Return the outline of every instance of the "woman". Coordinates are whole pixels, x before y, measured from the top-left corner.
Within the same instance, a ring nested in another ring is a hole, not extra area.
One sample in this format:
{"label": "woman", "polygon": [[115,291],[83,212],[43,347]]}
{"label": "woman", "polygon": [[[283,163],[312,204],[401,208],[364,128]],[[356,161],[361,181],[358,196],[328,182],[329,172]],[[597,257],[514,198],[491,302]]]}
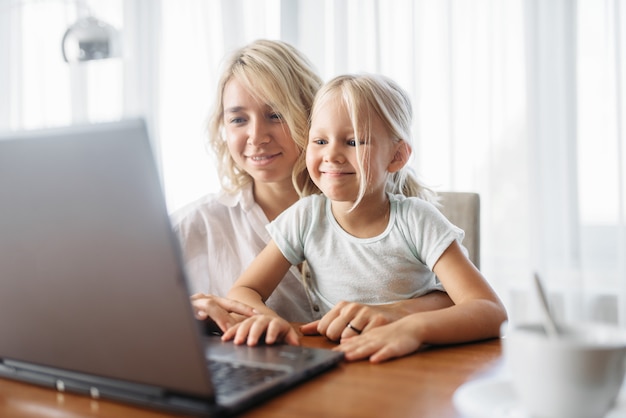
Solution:
{"label": "woman", "polygon": [[[173,214],[174,228],[179,236],[188,274],[194,309],[198,318],[211,318],[223,332],[239,319],[231,314],[253,315],[251,307],[222,298],[245,269],[270,240],[266,225],[299,199],[294,182],[305,195],[318,191],[305,170],[298,178],[292,178],[293,169],[302,150],[296,143],[306,143],[308,117],[315,94],[321,85],[321,80],[306,57],[290,45],[281,41],[257,40],[233,53],[227,61],[218,84],[217,96],[209,123],[209,142],[215,155],[222,189],[218,194],[205,196]],[[436,309],[448,306],[452,303],[445,293],[435,292],[417,299],[380,307],[341,302],[323,318],[325,334],[332,339],[337,339],[335,324],[343,323],[342,328],[357,316],[371,327],[388,323],[412,312]],[[309,322],[321,319],[318,300],[302,286],[300,267],[292,267],[265,304],[291,322]],[[306,332],[315,332],[317,326],[308,326]]]}

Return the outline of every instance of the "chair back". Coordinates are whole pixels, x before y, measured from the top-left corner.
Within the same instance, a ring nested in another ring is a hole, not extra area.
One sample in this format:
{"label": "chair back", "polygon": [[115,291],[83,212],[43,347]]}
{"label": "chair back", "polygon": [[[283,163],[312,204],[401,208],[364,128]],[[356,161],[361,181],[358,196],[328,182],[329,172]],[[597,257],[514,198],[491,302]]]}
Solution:
{"label": "chair back", "polygon": [[455,225],[464,230],[465,234],[464,240],[462,244],[467,248],[469,258],[476,267],[480,270],[480,197],[478,193],[462,192],[438,192],[440,206],[440,211]]}

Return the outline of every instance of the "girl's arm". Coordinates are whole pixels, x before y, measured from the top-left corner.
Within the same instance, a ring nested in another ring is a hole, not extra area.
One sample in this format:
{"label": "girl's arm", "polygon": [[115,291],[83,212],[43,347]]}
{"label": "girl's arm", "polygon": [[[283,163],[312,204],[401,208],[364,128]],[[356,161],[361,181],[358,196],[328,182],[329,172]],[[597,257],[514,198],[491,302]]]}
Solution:
{"label": "girl's arm", "polygon": [[264,302],[271,295],[291,266],[291,265],[276,245],[272,239],[259,254],[250,264],[233,285],[228,293],[227,297],[233,299],[237,300],[251,306],[261,313],[266,313],[275,314],[274,311],[267,307]]}
{"label": "girl's arm", "polygon": [[500,326],[507,318],[506,309],[494,290],[480,272],[463,253],[459,244],[455,241],[449,247],[434,266],[433,270],[442,283],[455,305],[447,309],[441,310],[439,314],[431,318],[435,322],[423,330],[424,341],[430,344],[444,344],[465,342],[491,338],[499,336]]}
{"label": "girl's arm", "polygon": [[425,344],[449,344],[467,342],[498,337],[500,325],[507,319],[506,310],[497,295],[482,275],[461,251],[459,244],[455,240],[440,258],[434,267],[434,271],[440,280],[454,303],[451,307],[428,312],[414,313],[392,323],[371,330],[358,336],[342,339],[338,349],[344,351],[348,360],[355,360],[369,357],[371,362],[378,362],[412,353]]}
{"label": "girl's arm", "polygon": [[300,329],[303,334],[308,335],[321,334],[333,341],[338,341],[342,338],[346,338],[357,334],[354,330],[345,325],[349,323],[364,333],[373,328],[388,324],[413,313],[422,312],[446,308],[454,304],[446,292],[434,291],[422,296],[389,304],[375,305],[369,305],[361,303],[342,301],[335,305],[322,319],[303,325]]}
{"label": "girl's arm", "polygon": [[282,340],[295,345],[299,344],[299,338],[297,333],[286,320],[282,319],[271,309],[267,307],[264,303],[278,285],[291,266],[289,262],[283,255],[274,242],[270,241],[237,280],[226,297],[246,304],[253,308],[259,314],[250,317],[226,330],[223,335],[224,340],[232,339],[237,344],[247,343],[249,345],[256,345],[265,336],[265,342],[269,344]]}

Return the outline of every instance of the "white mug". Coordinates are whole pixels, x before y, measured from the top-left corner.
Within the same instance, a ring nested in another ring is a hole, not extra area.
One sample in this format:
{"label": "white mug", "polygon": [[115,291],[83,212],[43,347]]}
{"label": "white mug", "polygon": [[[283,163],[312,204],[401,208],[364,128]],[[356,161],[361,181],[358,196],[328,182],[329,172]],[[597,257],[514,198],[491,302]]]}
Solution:
{"label": "white mug", "polygon": [[623,381],[626,365],[626,331],[611,325],[595,323],[587,323],[575,325],[560,325],[560,335],[556,338],[548,337],[541,324],[503,325],[503,348],[505,363],[509,371],[513,387],[524,411],[535,417],[556,418],[599,418],[605,416],[614,404]]}

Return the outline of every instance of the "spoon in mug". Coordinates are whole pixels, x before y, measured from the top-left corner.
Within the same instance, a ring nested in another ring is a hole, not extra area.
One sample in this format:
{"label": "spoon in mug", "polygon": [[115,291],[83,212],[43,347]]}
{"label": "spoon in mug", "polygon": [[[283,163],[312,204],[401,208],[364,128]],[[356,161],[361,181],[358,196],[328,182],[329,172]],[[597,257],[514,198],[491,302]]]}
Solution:
{"label": "spoon in mug", "polygon": [[559,332],[555,321],[550,311],[548,301],[539,275],[535,272],[534,277],[536,292],[539,298],[540,305],[542,309],[543,317],[543,325],[547,334],[551,338],[558,338]]}

